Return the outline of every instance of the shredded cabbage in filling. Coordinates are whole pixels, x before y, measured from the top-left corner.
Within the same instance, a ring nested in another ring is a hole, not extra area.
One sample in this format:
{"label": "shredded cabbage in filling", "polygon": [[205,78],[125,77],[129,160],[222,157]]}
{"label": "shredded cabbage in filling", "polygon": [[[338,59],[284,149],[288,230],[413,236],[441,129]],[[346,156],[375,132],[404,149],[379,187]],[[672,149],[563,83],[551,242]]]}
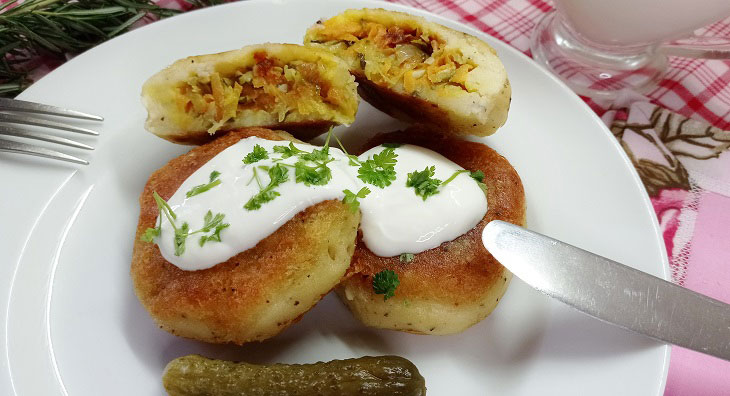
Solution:
{"label": "shredded cabbage in filling", "polygon": [[379,23],[361,20],[346,23],[324,22],[324,28],[316,33],[324,40],[317,40],[327,45],[335,51],[353,54],[359,59],[359,68],[363,70],[367,78],[377,83],[385,82],[392,84],[401,82],[406,93],[410,94],[420,86],[424,87],[450,85],[459,87],[468,92],[476,92],[467,83],[467,74],[477,66],[457,49],[453,48],[446,49],[445,43],[437,37],[427,35],[416,27],[386,26]]}
{"label": "shredded cabbage in filling", "polygon": [[329,82],[322,78],[325,65],[301,61],[292,61],[285,64],[275,57],[268,56],[265,52],[258,52],[254,54],[255,63],[253,67],[241,68],[232,73],[224,74],[214,72],[208,76],[193,75],[184,83],[179,86],[178,105],[181,111],[202,116],[213,124],[207,132],[213,133],[227,122],[246,110],[261,110],[278,116],[278,121],[282,122],[290,112],[295,111],[302,115],[313,114],[329,114],[332,108],[337,108],[344,105],[346,101],[338,89],[332,89]]}

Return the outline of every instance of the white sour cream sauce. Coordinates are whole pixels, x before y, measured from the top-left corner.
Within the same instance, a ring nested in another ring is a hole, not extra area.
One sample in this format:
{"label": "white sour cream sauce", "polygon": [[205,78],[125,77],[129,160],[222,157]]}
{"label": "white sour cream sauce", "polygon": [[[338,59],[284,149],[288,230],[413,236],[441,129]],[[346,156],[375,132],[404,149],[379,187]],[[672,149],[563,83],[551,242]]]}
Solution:
{"label": "white sour cream sauce", "polygon": [[[288,145],[289,141],[272,141],[250,136],[224,150],[188,177],[168,201],[177,217],[176,223],[179,228],[186,221],[191,231],[201,229],[207,211],[225,214],[223,222],[231,225],[220,232],[221,242],[209,241],[201,247],[198,242],[201,234],[190,235],[186,241],[184,254],[175,256],[173,228],[166,217],[162,216],[160,236],[155,239],[164,258],[182,270],[200,270],[212,267],[252,247],[271,234],[301,211],[308,207],[327,200],[343,198],[345,188],[356,194],[365,185],[372,191],[366,198],[360,199],[362,218],[360,226],[366,246],[376,255],[386,257],[396,256],[402,253],[419,253],[461,236],[478,224],[487,211],[487,201],[484,193],[467,173],[463,173],[424,201],[412,187],[406,187],[407,173],[421,171],[428,166],[435,166],[435,177],[443,181],[462,168],[439,154],[419,146],[403,145],[397,148],[396,179],[385,189],[365,183],[357,177],[358,167],[349,165],[349,160],[340,149],[330,148],[329,153],[335,160],[328,164],[333,177],[325,186],[309,186],[295,182],[295,170],[288,166],[288,180],[274,189],[281,194],[257,210],[248,211],[243,207],[260,189],[252,174],[255,167],[262,186],[269,184],[268,174],[257,167],[275,165],[272,159],[281,156],[273,151],[273,146]],[[197,185],[207,184],[212,171],[220,172],[220,184],[203,193],[187,198],[185,194]],[[269,159],[246,165],[241,161],[257,144],[268,150]],[[386,148],[378,146],[362,154],[359,158],[363,161]],[[307,144],[295,143],[295,148],[310,151],[321,148]],[[299,158],[291,157],[280,162],[293,165]]]}

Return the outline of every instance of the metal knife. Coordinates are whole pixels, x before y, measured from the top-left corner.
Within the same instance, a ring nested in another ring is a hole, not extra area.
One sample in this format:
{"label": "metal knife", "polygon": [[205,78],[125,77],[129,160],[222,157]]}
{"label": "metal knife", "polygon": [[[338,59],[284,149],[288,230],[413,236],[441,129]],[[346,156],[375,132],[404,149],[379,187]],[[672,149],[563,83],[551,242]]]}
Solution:
{"label": "metal knife", "polygon": [[653,338],[730,361],[730,305],[675,285],[659,278],[568,244],[502,221],[492,221],[485,228],[482,235],[483,242],[488,251],[503,265],[515,275],[536,289],[598,319]]}

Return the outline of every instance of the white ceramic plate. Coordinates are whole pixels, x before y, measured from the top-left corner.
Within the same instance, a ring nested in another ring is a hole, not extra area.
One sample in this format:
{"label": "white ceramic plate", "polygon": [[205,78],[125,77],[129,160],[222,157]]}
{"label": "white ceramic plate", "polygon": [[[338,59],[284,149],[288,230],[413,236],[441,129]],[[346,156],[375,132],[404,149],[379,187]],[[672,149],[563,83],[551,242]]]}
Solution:
{"label": "white ceramic plate", "polygon": [[[347,8],[377,6],[408,11],[481,37],[497,48],[513,83],[513,100],[508,123],[486,142],[508,158],[521,175],[527,194],[529,227],[665,278],[668,263],[651,207],[633,167],[611,134],[580,99],[522,54],[483,34],[437,16],[384,3],[364,1],[253,1],[188,13],[133,31],[75,58],[30,87],[21,98],[82,110],[105,116],[99,139],[89,139],[97,148],[89,157],[91,166],[75,166],[22,156],[0,155],[0,252],[0,302],[6,315],[0,353],[0,395],[161,395],[161,370],[170,359],[189,353],[257,362],[306,362],[380,354],[396,354],[412,359],[425,377],[430,395],[537,395],[661,395],[668,365],[668,347],[599,322],[545,298],[516,279],[495,312],[483,322],[456,336],[432,337],[369,329],[356,322],[334,296],[325,297],[302,321],[270,341],[241,347],[208,345],[177,338],[158,329],[135,298],[128,273],[138,210],[137,198],[151,172],[188,148],[169,143],[143,131],[144,110],[138,97],[145,78],[181,57],[216,52],[260,42],[300,42],[306,28],[319,18],[333,15]],[[361,140],[373,132],[395,129],[399,124],[363,103],[356,124],[346,132],[350,142]]]}

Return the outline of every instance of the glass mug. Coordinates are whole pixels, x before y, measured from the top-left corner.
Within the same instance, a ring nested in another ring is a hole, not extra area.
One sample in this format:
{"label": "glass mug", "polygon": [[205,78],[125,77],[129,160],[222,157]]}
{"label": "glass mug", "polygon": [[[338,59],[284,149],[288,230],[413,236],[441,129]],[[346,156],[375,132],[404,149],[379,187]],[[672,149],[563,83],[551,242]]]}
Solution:
{"label": "glass mug", "polygon": [[[666,55],[673,55],[700,58],[730,59],[730,38],[712,38],[690,37],[693,31],[730,15],[730,0],[554,0],[556,11],[548,14],[537,24],[531,39],[531,49],[533,58],[559,77],[579,94],[600,99],[613,99],[626,89],[644,93],[653,88],[666,67]],[[676,40],[688,36],[686,40]]]}

